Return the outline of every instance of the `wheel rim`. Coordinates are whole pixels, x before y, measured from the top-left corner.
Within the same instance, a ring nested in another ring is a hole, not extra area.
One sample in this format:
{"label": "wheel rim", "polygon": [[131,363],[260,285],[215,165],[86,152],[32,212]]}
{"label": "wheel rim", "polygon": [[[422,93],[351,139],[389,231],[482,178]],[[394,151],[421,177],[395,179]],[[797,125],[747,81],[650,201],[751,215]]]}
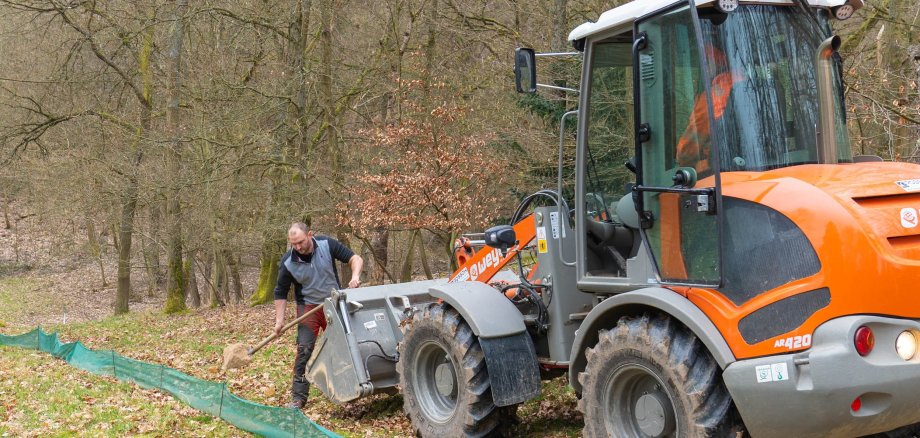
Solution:
{"label": "wheel rim", "polygon": [[439,423],[443,423],[450,419],[456,409],[459,383],[457,377],[456,365],[445,349],[437,342],[429,341],[419,347],[414,361],[416,368],[414,375],[413,384],[416,389],[417,398],[422,412],[432,420]]}
{"label": "wheel rim", "polygon": [[648,368],[637,365],[630,365],[618,368],[608,381],[604,396],[605,424],[610,436],[631,436],[647,438],[660,438],[674,436],[677,429],[675,412],[672,401],[665,390],[663,382]]}

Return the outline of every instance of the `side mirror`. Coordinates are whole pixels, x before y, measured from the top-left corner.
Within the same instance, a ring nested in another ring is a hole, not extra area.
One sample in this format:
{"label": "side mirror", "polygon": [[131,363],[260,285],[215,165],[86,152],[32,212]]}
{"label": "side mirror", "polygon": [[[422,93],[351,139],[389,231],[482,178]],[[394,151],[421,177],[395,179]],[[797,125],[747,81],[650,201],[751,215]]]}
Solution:
{"label": "side mirror", "polygon": [[499,225],[485,230],[485,243],[490,247],[500,249],[503,255],[507,254],[507,251],[513,246],[517,244],[516,233],[511,225]]}
{"label": "side mirror", "polygon": [[517,48],[515,51],[515,64],[514,68],[517,93],[535,93],[537,88],[536,83],[535,51],[531,48]]}

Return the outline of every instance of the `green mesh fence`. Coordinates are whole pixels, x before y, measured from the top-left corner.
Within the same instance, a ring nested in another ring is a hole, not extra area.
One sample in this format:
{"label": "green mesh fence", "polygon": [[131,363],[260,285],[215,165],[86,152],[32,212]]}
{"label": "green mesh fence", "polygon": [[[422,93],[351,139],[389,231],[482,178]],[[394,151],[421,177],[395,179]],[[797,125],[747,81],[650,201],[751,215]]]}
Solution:
{"label": "green mesh fence", "polygon": [[112,376],[121,380],[133,382],[145,388],[163,390],[196,409],[224,420],[244,430],[267,437],[339,437],[308,419],[300,410],[267,406],[251,402],[234,395],[226,388],[226,384],[199,379],[165,366],[125,358],[110,350],[95,351],[87,348],[79,342],[61,344],[56,333],[48,334],[37,328],[33,331],[17,336],[0,335],[0,345],[41,350],[66,361],[75,367],[94,374]]}

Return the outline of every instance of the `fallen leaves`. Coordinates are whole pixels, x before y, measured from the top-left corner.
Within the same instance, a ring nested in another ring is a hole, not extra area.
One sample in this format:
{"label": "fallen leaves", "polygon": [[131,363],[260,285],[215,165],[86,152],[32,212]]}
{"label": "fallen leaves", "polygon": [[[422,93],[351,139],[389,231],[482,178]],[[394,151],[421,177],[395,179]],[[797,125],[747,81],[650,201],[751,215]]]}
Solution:
{"label": "fallen leaves", "polygon": [[[133,435],[171,436],[249,436],[227,423],[197,411],[163,392],[80,371],[47,354],[28,350],[0,347],[0,436],[28,437],[54,435],[118,436]],[[59,331],[62,342],[78,341],[95,350],[113,349],[124,357],[172,367],[197,378],[226,383],[229,391],[250,401],[271,406],[280,406],[288,401],[295,347],[293,331],[254,355],[252,363],[244,369],[220,371],[224,346],[237,342],[253,345],[271,330],[274,310],[271,306],[231,306],[215,309],[200,309],[179,315],[165,316],[158,311],[136,312],[117,317],[106,317],[109,308],[99,312],[95,322],[72,322],[95,314],[92,308],[85,310],[68,305],[68,324],[45,328]],[[402,398],[397,395],[375,395],[341,406],[333,404],[313,387],[304,414],[325,428],[350,436],[410,437],[414,435],[410,422],[402,411]],[[537,424],[534,436],[557,436],[577,434],[580,427],[573,408],[553,409],[553,405],[531,402],[531,418],[523,421],[520,435],[526,435],[531,424]],[[62,284],[67,272],[61,272],[52,279],[38,278],[14,282],[16,287],[0,288],[0,303],[6,298],[27,296],[36,303],[61,297],[52,285]],[[67,287],[76,297],[96,303],[110,295],[105,291],[91,293]],[[39,305],[30,315],[23,313],[25,323],[47,317]],[[544,425],[548,417],[559,424],[548,429]]]}

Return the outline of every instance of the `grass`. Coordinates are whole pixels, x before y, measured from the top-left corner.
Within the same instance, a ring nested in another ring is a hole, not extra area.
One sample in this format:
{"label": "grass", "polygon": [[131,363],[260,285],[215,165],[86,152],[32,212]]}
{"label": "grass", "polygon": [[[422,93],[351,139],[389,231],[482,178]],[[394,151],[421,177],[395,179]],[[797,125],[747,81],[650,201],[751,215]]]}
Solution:
{"label": "grass", "polygon": [[0,274],[0,328],[7,326],[25,327],[20,322],[27,316],[34,315],[38,309],[49,307],[55,303],[50,295],[36,292],[42,289],[42,282],[33,278],[23,277],[4,277]]}
{"label": "grass", "polygon": [[[222,421],[188,407],[168,394],[80,371],[48,354],[12,348],[0,348],[0,406],[0,436],[245,436],[249,434]],[[112,349],[125,357],[168,366],[202,379],[226,383],[232,393],[257,403],[276,406],[287,402],[290,385],[290,369],[295,353],[293,332],[257,353],[248,367],[223,373],[220,368],[224,346],[236,342],[253,345],[270,331],[273,320],[273,308],[268,306],[197,310],[170,316],[157,312],[144,312],[110,317],[100,321],[42,327],[47,331],[58,331],[62,342],[78,340],[95,350]],[[325,427],[347,437],[382,436],[412,436],[411,426],[402,410],[402,398],[398,395],[375,395],[340,406],[332,404],[313,387],[305,415]],[[537,437],[579,436],[581,428],[580,416],[575,412],[575,396],[561,378],[545,383],[542,396],[521,406],[518,412],[521,423],[511,432],[514,436]],[[29,312],[32,305],[52,300],[54,296],[39,280],[8,277],[0,279],[0,318],[15,321],[15,317]],[[32,328],[11,326],[0,329],[3,334],[18,334]]]}
{"label": "grass", "polygon": [[5,408],[0,414],[0,436],[171,436],[170,431],[181,430],[183,436],[246,436],[243,432],[221,421],[213,421],[169,396],[158,391],[146,390],[134,385],[80,371],[61,361],[53,359],[49,354],[16,348],[0,347],[0,402]]}

